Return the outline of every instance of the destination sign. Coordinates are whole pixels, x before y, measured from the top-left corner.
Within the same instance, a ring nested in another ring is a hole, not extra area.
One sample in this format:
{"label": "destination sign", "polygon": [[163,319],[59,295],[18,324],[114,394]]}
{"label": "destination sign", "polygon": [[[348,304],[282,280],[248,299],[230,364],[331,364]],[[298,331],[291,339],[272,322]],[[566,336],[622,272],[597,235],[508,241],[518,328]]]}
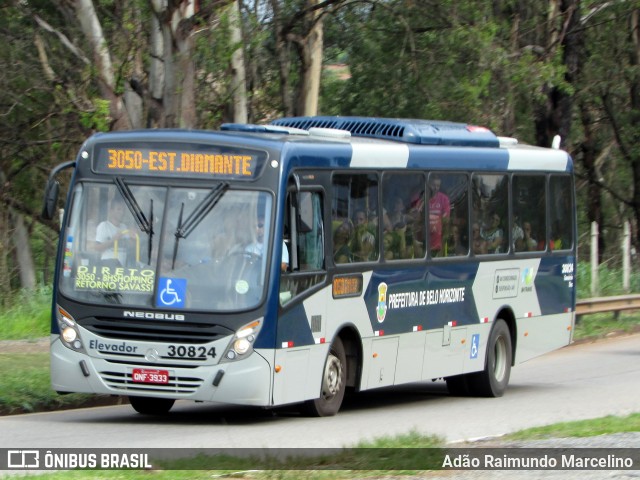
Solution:
{"label": "destination sign", "polygon": [[341,298],[359,296],[362,292],[363,282],[363,278],[361,274],[357,274],[353,275],[343,275],[334,277],[332,284],[332,292],[333,298]]}
{"label": "destination sign", "polygon": [[97,146],[94,158],[94,171],[101,173],[128,174],[145,174],[163,176],[200,177],[235,179],[252,179],[258,176],[266,159],[266,153],[242,149],[204,145],[188,145],[176,144],[155,146],[151,148],[132,144],[110,144]]}

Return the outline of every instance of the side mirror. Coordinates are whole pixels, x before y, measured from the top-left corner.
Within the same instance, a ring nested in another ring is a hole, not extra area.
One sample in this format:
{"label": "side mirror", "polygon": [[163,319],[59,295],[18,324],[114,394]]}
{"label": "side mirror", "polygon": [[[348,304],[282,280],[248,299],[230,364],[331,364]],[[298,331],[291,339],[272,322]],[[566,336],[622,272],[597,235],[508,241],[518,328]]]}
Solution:
{"label": "side mirror", "polygon": [[47,184],[45,191],[44,199],[44,203],[41,216],[45,219],[49,220],[53,219],[58,199],[60,186],[58,180],[50,180]]}
{"label": "side mirror", "polygon": [[49,220],[53,219],[58,199],[60,186],[57,180],[55,180],[55,176],[61,171],[71,167],[75,167],[75,161],[68,161],[54,167],[51,172],[45,189],[44,199],[44,203],[41,215],[44,219]]}

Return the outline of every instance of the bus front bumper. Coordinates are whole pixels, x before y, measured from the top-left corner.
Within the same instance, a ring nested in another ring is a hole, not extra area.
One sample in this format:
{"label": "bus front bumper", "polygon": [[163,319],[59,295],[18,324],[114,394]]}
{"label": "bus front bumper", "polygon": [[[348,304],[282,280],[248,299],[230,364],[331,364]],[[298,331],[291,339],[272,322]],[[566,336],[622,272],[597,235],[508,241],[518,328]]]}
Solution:
{"label": "bus front bumper", "polygon": [[[73,351],[64,346],[57,335],[52,335],[50,352],[51,372],[51,387],[59,393],[84,393],[181,399],[242,405],[263,406],[271,406],[272,369],[266,359],[256,351],[243,361],[225,363],[217,365],[192,368],[182,368],[178,366],[162,367],[117,363]],[[152,384],[133,381],[133,370],[141,368],[167,371],[170,381],[166,384]]]}

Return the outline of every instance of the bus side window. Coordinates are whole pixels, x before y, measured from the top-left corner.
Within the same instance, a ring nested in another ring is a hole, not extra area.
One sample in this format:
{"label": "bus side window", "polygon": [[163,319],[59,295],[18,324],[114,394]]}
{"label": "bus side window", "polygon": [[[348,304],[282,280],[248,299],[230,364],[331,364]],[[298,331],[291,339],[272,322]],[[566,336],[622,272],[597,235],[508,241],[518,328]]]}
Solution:
{"label": "bus side window", "polygon": [[428,205],[429,231],[429,248],[432,258],[468,255],[469,247],[469,214],[468,175],[459,173],[432,172],[429,177],[428,187],[429,197]]}
{"label": "bus side window", "polygon": [[484,245],[481,253],[498,254],[508,252],[509,247],[508,240],[509,236],[508,225],[508,179],[507,175],[487,174],[475,174],[472,180],[472,187],[473,223],[478,225],[480,232],[480,239]]}
{"label": "bus side window", "polygon": [[573,209],[571,193],[573,191],[570,177],[565,175],[552,175],[550,179],[550,247],[552,251],[572,249],[573,243],[573,224],[571,220],[573,215]]}
{"label": "bus side window", "polygon": [[299,210],[297,230],[297,243],[299,266],[300,271],[315,270],[323,269],[324,263],[324,229],[322,219],[321,199],[319,194],[315,192],[301,192],[298,196],[298,206]]}
{"label": "bus side window", "polygon": [[544,175],[514,174],[512,182],[512,209],[513,207],[511,234],[512,249],[516,252],[526,252],[545,250],[546,226],[546,191],[545,186],[546,180]]}
{"label": "bus side window", "polygon": [[421,258],[424,252],[424,244],[425,218],[424,205],[425,179],[422,174],[414,172],[412,173],[397,173],[387,174],[383,177],[382,188],[383,207],[379,217],[382,221],[383,239],[382,243],[384,257],[386,261]]}
{"label": "bus side window", "polygon": [[376,174],[340,174],[334,175],[332,182],[332,230],[333,256],[335,264],[376,261],[379,257],[379,251],[378,226],[380,221],[384,221],[383,211],[380,207],[378,199],[378,180]]}
{"label": "bus side window", "polygon": [[286,270],[282,272],[280,284],[280,302],[283,306],[292,299],[312,287],[324,281],[326,277],[324,270],[325,261],[324,246],[324,239],[325,235],[322,208],[322,195],[318,192],[300,192],[291,194],[287,203],[288,229],[289,242],[283,242],[282,248],[288,248],[289,265]]}

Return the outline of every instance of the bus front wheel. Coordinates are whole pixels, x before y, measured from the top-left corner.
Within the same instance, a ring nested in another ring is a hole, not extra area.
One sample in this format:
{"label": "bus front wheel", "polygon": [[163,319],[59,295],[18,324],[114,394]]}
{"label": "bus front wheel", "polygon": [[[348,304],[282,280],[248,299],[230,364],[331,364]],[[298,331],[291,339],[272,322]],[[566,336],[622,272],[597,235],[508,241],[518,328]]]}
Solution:
{"label": "bus front wheel", "polygon": [[467,380],[472,394],[479,396],[490,397],[499,397],[503,395],[508,385],[512,360],[512,345],[510,331],[505,321],[501,319],[497,319],[490,334],[488,343],[484,370],[470,375]]}
{"label": "bus front wheel", "polygon": [[139,413],[145,415],[162,415],[167,414],[172,407],[175,401],[174,399],[129,396],[130,405]]}
{"label": "bus front wheel", "polygon": [[325,364],[322,377],[321,392],[320,398],[305,402],[304,408],[305,412],[311,416],[322,417],[335,415],[339,410],[345,394],[346,384],[346,353],[342,342],[340,338],[336,337],[330,348]]}

